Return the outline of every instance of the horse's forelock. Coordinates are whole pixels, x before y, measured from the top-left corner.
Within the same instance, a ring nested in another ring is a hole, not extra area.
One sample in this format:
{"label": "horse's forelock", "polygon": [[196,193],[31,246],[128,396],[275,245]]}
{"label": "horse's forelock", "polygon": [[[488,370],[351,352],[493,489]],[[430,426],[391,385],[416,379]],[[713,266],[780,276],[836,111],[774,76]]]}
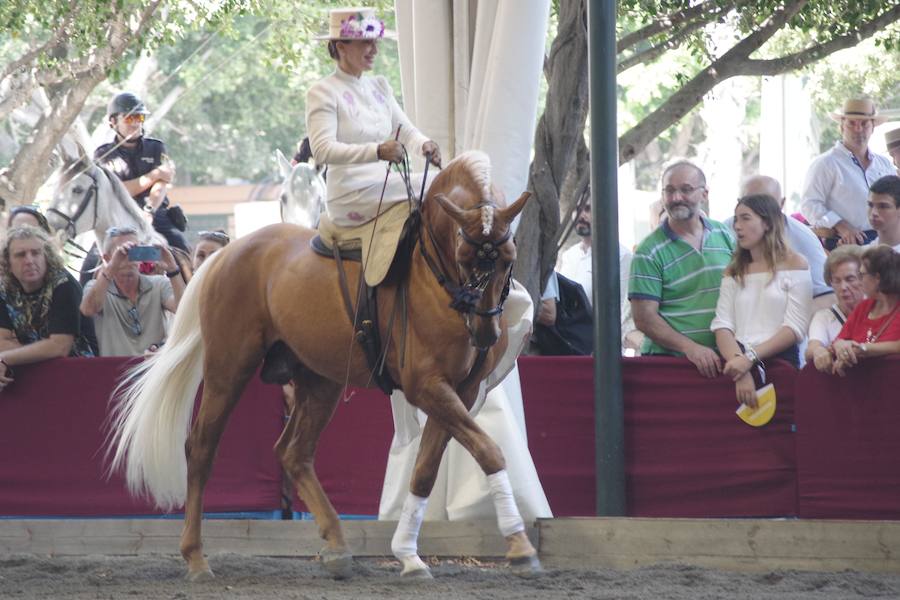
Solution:
{"label": "horse's forelock", "polygon": [[465,171],[477,187],[480,198],[477,203],[488,202],[492,201],[491,186],[491,163],[487,154],[481,151],[476,150],[472,150],[463,153],[456,157],[448,164],[448,168],[453,167]]}

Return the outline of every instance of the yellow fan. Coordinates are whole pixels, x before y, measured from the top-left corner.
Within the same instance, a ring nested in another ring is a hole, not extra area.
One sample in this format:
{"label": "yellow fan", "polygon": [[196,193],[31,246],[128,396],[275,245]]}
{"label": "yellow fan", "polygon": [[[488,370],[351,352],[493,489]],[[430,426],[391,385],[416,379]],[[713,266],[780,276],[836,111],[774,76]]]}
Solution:
{"label": "yellow fan", "polygon": [[770,383],[759,389],[756,392],[758,407],[754,409],[742,403],[736,413],[741,420],[750,425],[755,427],[759,427],[768,423],[774,415],[776,408],[776,396],[774,385]]}

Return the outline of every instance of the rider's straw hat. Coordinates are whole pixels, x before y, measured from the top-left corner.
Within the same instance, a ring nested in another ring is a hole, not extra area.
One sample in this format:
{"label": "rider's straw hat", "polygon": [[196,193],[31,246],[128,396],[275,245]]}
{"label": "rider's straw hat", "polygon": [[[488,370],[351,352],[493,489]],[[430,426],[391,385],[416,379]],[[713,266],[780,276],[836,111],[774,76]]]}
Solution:
{"label": "rider's straw hat", "polygon": [[885,138],[887,149],[890,150],[900,147],[900,127],[892,130],[885,133]]}
{"label": "rider's straw hat", "polygon": [[875,126],[884,123],[887,119],[878,113],[877,108],[872,100],[867,98],[858,98],[846,100],[840,110],[831,112],[829,116],[834,120],[839,122],[843,119],[872,120]]}
{"label": "rider's straw hat", "polygon": [[327,33],[315,36],[315,39],[322,40],[342,41],[376,39],[388,38],[393,40],[397,33],[386,29],[383,21],[377,17],[373,8],[361,8],[345,8],[333,9],[329,11],[329,27]]}

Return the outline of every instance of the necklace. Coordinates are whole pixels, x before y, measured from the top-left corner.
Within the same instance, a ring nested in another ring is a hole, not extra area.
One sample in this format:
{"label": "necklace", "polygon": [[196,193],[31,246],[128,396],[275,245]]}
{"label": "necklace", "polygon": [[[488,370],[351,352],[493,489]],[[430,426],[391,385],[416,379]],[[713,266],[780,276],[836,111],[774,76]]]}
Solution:
{"label": "necklace", "polygon": [[865,342],[869,344],[876,342],[880,336],[885,330],[892,320],[896,313],[900,303],[897,303],[888,315],[877,332],[873,336],[873,331],[870,326],[867,330]]}

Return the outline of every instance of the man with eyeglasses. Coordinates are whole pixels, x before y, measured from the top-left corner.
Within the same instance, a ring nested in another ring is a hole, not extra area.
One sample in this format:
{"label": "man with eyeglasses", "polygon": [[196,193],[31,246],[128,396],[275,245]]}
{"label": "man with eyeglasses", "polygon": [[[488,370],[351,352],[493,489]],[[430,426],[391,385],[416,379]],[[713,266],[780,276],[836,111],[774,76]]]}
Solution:
{"label": "man with eyeglasses", "polygon": [[171,217],[167,191],[174,178],[175,169],[162,141],[144,136],[143,123],[149,112],[140,98],[133,93],[125,92],[116,95],[110,102],[107,111],[109,125],[115,133],[115,141],[99,146],[95,152],[95,161],[113,170],[142,209],[152,214],[152,227],[164,236],[171,246],[190,252],[186,239]]}
{"label": "man with eyeglasses", "polygon": [[846,100],[841,110],[828,115],[840,124],[841,139],[828,151],[814,159],[807,172],[802,194],[801,212],[811,226],[828,233],[818,232],[829,251],[839,244],[868,244],[874,239],[875,233],[868,220],[866,203],[870,185],[885,175],[896,174],[896,170],[887,157],[872,152],[868,145],[875,126],[885,121],[884,116],[879,114],[873,100],[866,98]]}
{"label": "man with eyeglasses", "polygon": [[165,269],[165,275],[148,276],[140,273],[140,263],[129,260],[129,250],[139,244],[137,231],[130,227],[113,227],[108,230],[103,249],[103,265],[92,280],[86,284],[80,308],[83,315],[94,318],[101,356],[137,356],[154,351],[165,341],[165,311],[175,312],[186,286],[174,257],[168,247],[160,246],[160,265]]}
{"label": "man with eyeglasses", "polygon": [[646,335],[641,351],[643,355],[683,355],[689,359],[703,376],[710,378],[718,376],[722,369],[722,362],[715,350],[715,338],[709,326],[715,314],[723,270],[730,261],[734,248],[734,240],[728,228],[721,223],[709,219],[702,214],[701,207],[708,199],[705,175],[699,167],[683,159],[667,167],[662,174],[662,200],[666,215],[658,228],[641,241],[636,249],[632,260],[628,294],[636,327]]}

